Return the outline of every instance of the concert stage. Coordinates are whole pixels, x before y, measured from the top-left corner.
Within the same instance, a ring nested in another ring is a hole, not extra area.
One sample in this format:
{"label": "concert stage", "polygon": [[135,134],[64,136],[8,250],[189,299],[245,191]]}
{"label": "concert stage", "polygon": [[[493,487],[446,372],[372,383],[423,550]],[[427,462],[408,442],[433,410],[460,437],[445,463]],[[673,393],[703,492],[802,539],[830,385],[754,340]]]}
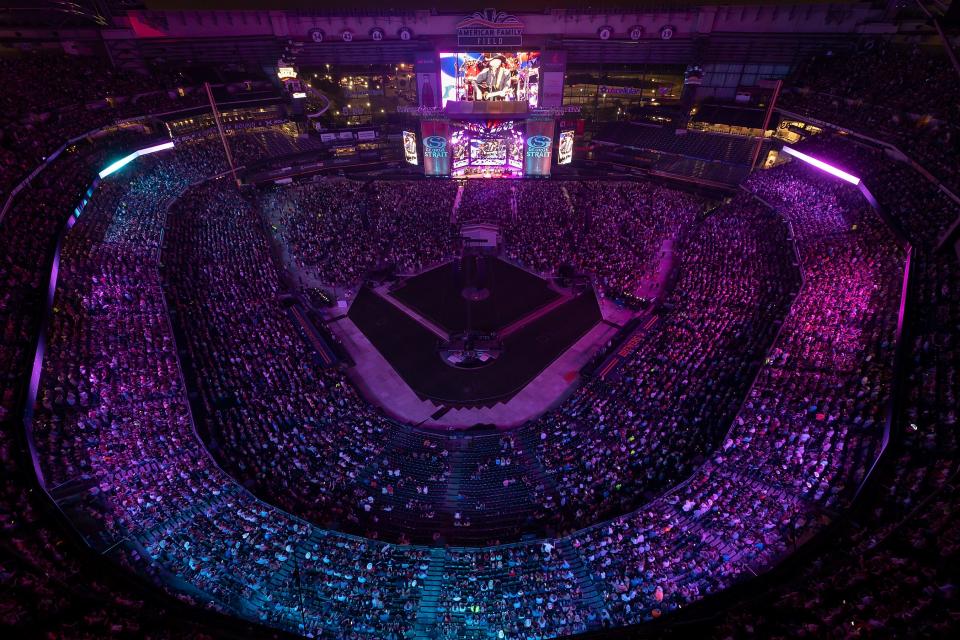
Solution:
{"label": "concert stage", "polygon": [[[450,262],[408,279],[390,295],[417,312],[449,333],[470,329],[483,332],[496,332],[558,298],[559,294],[550,288],[545,280],[527,271],[497,258],[486,259],[483,274],[457,273],[458,261]],[[469,303],[469,328],[468,323],[468,301],[462,294],[462,278],[471,279],[476,275],[482,275],[489,295],[483,299]],[[468,260],[466,270],[478,262]]]}
{"label": "concert stage", "polygon": [[502,352],[494,362],[482,368],[464,369],[453,367],[444,362],[438,350],[439,337],[384,297],[368,288],[362,288],[351,307],[347,316],[418,396],[449,406],[490,405],[506,401],[521,390],[552,362],[602,319],[595,294],[590,290],[577,297],[547,307],[538,305],[547,312],[539,315],[534,309],[529,323],[513,322],[514,329],[502,341]]}

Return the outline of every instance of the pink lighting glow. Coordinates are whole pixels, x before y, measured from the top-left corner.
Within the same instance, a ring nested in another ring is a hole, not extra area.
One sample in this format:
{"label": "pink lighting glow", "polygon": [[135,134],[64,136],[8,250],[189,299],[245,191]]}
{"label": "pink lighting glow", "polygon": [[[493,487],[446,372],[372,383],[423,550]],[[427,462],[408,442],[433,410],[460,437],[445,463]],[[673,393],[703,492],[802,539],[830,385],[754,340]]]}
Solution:
{"label": "pink lighting glow", "polygon": [[842,170],[832,166],[820,160],[798,151],[785,145],[782,150],[789,155],[793,156],[824,171],[849,183],[855,186],[859,185],[861,181],[859,177],[854,176]]}

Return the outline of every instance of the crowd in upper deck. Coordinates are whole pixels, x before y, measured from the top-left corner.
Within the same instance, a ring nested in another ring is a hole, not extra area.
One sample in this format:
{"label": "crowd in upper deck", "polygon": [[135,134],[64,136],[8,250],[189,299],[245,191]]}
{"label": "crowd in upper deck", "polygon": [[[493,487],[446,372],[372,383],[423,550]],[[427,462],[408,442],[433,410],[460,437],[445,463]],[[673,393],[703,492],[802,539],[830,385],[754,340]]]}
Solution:
{"label": "crowd in upper deck", "polygon": [[[284,627],[300,625],[294,571],[324,595],[307,606],[309,629],[399,637],[415,626],[430,561],[426,550],[366,541],[359,548],[258,502],[212,464],[194,439],[165,307],[163,283],[199,386],[203,432],[216,459],[255,493],[293,511],[307,503],[322,523],[403,542],[407,533],[388,523],[412,521],[455,541],[458,523],[482,528],[488,514],[482,494],[467,492],[453,512],[447,507],[456,448],[442,435],[406,438],[407,455],[395,456],[398,428],[364,403],[342,375],[305,357],[305,343],[279,301],[281,260],[274,260],[267,225],[255,223],[256,195],[241,193],[225,178],[190,189],[167,211],[163,197],[220,168],[179,150],[105,186],[68,237],[33,435],[48,484],[84,487],[72,508],[105,546],[131,535],[143,547],[132,563],[163,568],[221,607],[252,602],[249,615]],[[475,482],[493,491],[520,482],[515,504],[560,514],[551,525],[558,534],[609,514],[625,513],[613,523],[549,543],[494,548],[483,553],[508,555],[499,563],[447,551],[435,625],[445,635],[473,627],[493,637],[534,637],[653,618],[721,588],[785,551],[800,532],[820,527],[818,506],[841,507],[862,477],[884,427],[878,417],[887,395],[903,255],[877,218],[843,189],[791,167],[759,177],[749,187],[774,205],[785,218],[743,195],[695,223],[683,239],[685,265],[655,338],[677,352],[670,358],[641,346],[611,379],[588,384],[560,409],[513,438],[490,440],[491,459],[473,458]],[[595,577],[597,600],[565,586],[578,566]],[[791,234],[806,278],[819,286],[798,292]],[[690,471],[695,475],[681,490],[655,497]],[[738,401],[759,366],[748,405],[738,411]],[[737,417],[725,437],[722,413]],[[588,452],[571,465],[569,449]],[[493,570],[485,587],[475,580]],[[771,328],[786,313],[782,330]]]}
{"label": "crowd in upper deck", "polygon": [[[666,363],[641,347],[612,382],[598,383],[529,433],[493,439],[469,457],[477,508],[483,486],[521,487],[514,496],[578,518],[625,511],[641,504],[602,491],[611,479],[652,497],[676,466],[631,464],[652,445],[667,445],[677,464],[707,461],[687,484],[607,523],[549,542],[478,551],[446,550],[434,636],[533,638],[659,617],[730,585],[776,558],[848,502],[876,452],[892,384],[889,368],[903,265],[903,247],[852,192],[793,166],[753,176],[746,186],[772,205],[792,229],[750,199],[738,197],[684,233],[691,273],[676,286],[671,302],[678,313],[652,329],[690,360]],[[336,374],[314,367],[290,368],[289,353],[304,351],[294,327],[274,307],[244,305],[279,292],[268,236],[254,226],[243,232],[226,219],[258,212],[224,181],[192,191],[167,214],[159,204],[190,184],[226,167],[202,144],[152,161],[100,189],[65,244],[34,434],[47,487],[68,483],[84,534],[101,549],[120,541],[122,563],[161,582],[189,587],[189,600],[293,630],[333,631],[345,637],[400,637],[414,629],[432,559],[430,551],[329,534],[252,498],[196,447],[162,287],[168,281],[177,323],[188,330],[186,349],[210,377],[200,396],[216,419],[238,426],[234,440],[207,438],[218,462],[234,459],[236,477],[291,491],[302,451],[317,459],[313,486],[333,491],[315,514],[381,537],[410,535],[383,524],[390,515],[429,514],[454,450],[434,438],[384,436],[386,426]],[[950,570],[956,560],[956,400],[958,319],[956,258],[930,249],[956,216],[957,207],[910,169],[865,149],[846,144],[808,149],[857,169],[916,249],[905,420],[895,421],[897,449],[863,529],[845,531],[845,542],[772,594],[776,615],[752,607],[726,616],[731,632],[749,625],[770,634],[812,637],[883,629],[943,635],[957,600]],[[0,453],[9,474],[0,502],[4,533],[0,573],[12,590],[0,613],[11,624],[43,620],[58,636],[95,637],[140,632],[161,622],[156,604],[112,578],[94,580],[30,487],[32,471],[23,463],[13,421],[42,301],[51,242],[97,167],[130,139],[118,136],[116,145],[87,143],[62,159],[0,223],[1,330],[3,364]],[[760,372],[738,413],[731,397],[715,400],[736,414],[728,434],[720,423],[705,425],[717,448],[665,427],[665,403],[677,402],[683,416],[704,424],[696,398],[715,398],[715,390],[692,362],[708,362],[734,390]],[[517,195],[518,221],[526,211],[556,241],[561,224],[535,202],[566,203],[563,193],[542,187]],[[161,232],[201,238],[193,252],[165,254],[205,288],[190,292],[161,266]],[[268,397],[269,385],[303,372],[318,412],[305,419],[288,396]],[[648,385],[649,366],[676,383],[645,406],[618,402],[623,390]],[[794,237],[806,285],[794,297],[796,273],[780,251]],[[776,316],[792,300],[779,332],[744,340],[744,333]],[[483,523],[491,510],[461,508],[444,525]],[[716,349],[690,352],[695,328],[719,337]],[[644,443],[615,427],[625,419],[648,427]],[[563,449],[587,443],[589,455],[568,460]],[[589,572],[600,600],[585,592],[580,567]],[[606,449],[584,436],[601,432],[612,444]],[[783,283],[762,295],[745,284]],[[383,455],[402,443],[411,457]],[[235,314],[239,333],[216,314]],[[7,165],[11,185],[22,166]]]}

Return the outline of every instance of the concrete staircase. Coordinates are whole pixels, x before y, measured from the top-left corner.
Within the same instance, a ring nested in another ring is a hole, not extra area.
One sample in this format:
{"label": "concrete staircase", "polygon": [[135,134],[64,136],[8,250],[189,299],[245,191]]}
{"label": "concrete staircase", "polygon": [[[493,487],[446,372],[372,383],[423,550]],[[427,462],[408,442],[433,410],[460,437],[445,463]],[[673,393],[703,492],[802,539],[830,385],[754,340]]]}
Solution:
{"label": "concrete staircase", "polygon": [[515,431],[515,442],[519,443],[519,447],[515,446],[520,461],[533,479],[543,484],[548,492],[558,496],[559,491],[552,477],[547,471],[542,462],[536,454],[538,434],[535,429],[526,428]]}
{"label": "concrete staircase", "polygon": [[460,505],[458,498],[462,481],[465,474],[464,463],[464,455],[463,447],[466,441],[460,438],[448,440],[451,449],[449,458],[447,462],[451,471],[449,479],[447,483],[445,497],[445,506],[452,512],[456,511]]}
{"label": "concrete staircase", "polygon": [[432,640],[435,636],[434,629],[437,622],[437,607],[444,577],[444,571],[446,563],[446,550],[442,548],[433,548],[431,552],[427,575],[424,582],[424,587],[411,637],[417,640]]}
{"label": "concrete staircase", "polygon": [[[303,540],[297,544],[294,550],[280,566],[277,570],[271,573],[267,582],[271,593],[283,592],[292,585],[296,588],[302,588],[306,579],[303,575],[299,565],[307,551],[313,543],[324,543],[323,537],[315,531],[309,538]],[[294,592],[293,605],[284,611],[284,616],[288,624],[292,626],[300,626],[301,632],[305,631],[301,625],[305,620],[305,613],[300,607],[298,593]],[[264,603],[264,596],[259,590],[252,595],[252,600],[256,605],[253,610],[255,613],[259,612],[261,604]],[[301,572],[301,583],[297,586],[296,579],[296,573],[299,568]],[[311,620],[306,623],[316,622],[315,616],[311,616]]]}
{"label": "concrete staircase", "polygon": [[583,563],[579,555],[567,539],[561,539],[557,545],[557,549],[570,566],[581,588],[583,596],[583,601],[596,616],[588,628],[592,630],[601,628],[601,621],[608,616],[605,607],[604,600],[591,572]]}

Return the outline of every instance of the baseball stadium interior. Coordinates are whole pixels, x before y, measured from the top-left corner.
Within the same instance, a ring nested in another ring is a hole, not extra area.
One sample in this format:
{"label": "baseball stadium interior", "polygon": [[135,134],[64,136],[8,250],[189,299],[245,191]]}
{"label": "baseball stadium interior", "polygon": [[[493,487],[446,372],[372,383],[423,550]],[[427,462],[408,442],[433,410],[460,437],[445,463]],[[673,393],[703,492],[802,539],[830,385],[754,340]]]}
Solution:
{"label": "baseball stadium interior", "polygon": [[302,0],[11,0],[0,4],[0,458],[0,629],[6,639],[544,640],[551,638],[947,638],[960,630],[960,0],[635,0],[480,3],[358,0],[345,5]]}

